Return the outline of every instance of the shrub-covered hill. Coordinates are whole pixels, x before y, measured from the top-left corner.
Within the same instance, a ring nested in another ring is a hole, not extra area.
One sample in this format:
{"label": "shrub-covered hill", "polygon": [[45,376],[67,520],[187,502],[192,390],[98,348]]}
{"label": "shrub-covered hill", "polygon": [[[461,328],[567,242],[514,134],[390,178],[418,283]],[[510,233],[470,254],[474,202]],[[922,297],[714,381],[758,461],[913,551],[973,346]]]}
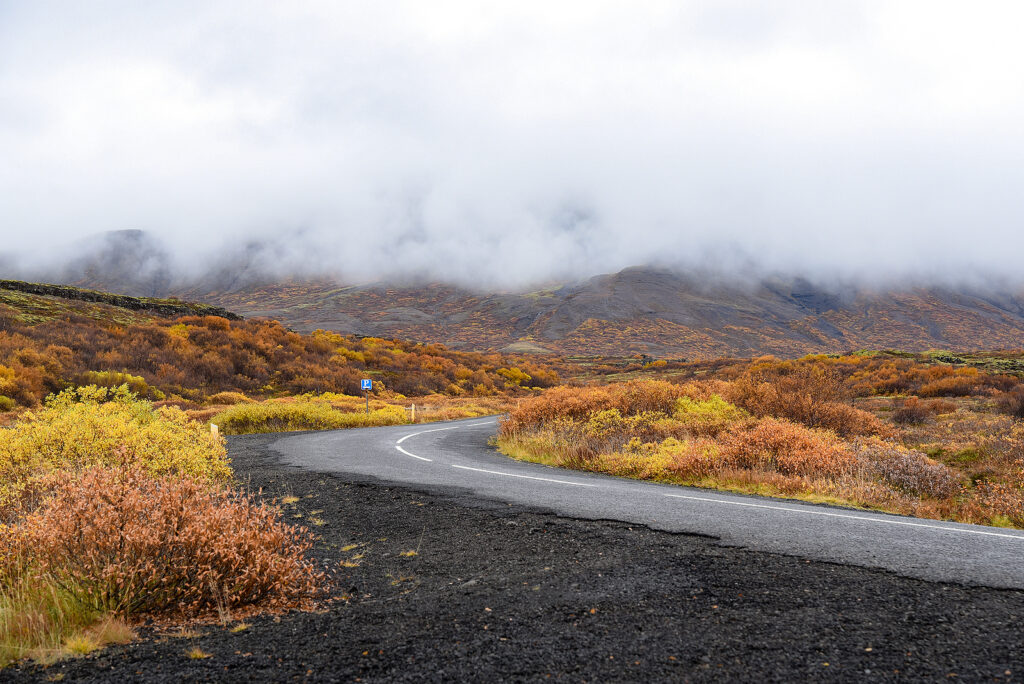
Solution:
{"label": "shrub-covered hill", "polygon": [[[218,392],[233,391],[262,396],[309,392],[359,393],[360,378],[374,378],[378,387],[413,397],[433,393],[482,396],[503,392],[518,392],[527,387],[546,387],[558,383],[558,374],[536,361],[522,362],[508,355],[455,352],[442,346],[368,337],[360,338],[319,331],[303,336],[272,320],[231,320],[223,316],[191,314],[168,319],[152,308],[133,308],[145,299],[125,298],[132,307],[120,306],[121,297],[112,295],[98,301],[62,297],[56,289],[46,294],[0,289],[0,411],[37,404],[48,394],[76,384],[120,384],[129,380],[135,390],[155,398],[164,393],[198,401]],[[187,311],[203,306],[179,303]]]}
{"label": "shrub-covered hill", "polygon": [[[62,285],[44,284],[13,280],[0,280],[0,304],[9,306],[24,320],[45,320],[69,311],[96,318],[124,316],[126,312],[136,312],[151,316],[171,317],[186,315],[213,315],[233,320],[240,320],[240,316],[224,308],[207,304],[183,301],[173,298],[136,297]],[[79,302],[98,306],[82,306]]]}
{"label": "shrub-covered hill", "polygon": [[893,348],[918,351],[940,348],[957,351],[1019,347],[1024,339],[1024,295],[1020,292],[932,286],[883,288],[818,286],[796,277],[751,282],[728,273],[712,277],[646,268],[634,268],[580,282],[529,293],[481,293],[443,284],[350,286],[328,281],[252,285],[224,293],[196,288],[187,292],[243,313],[255,312],[271,316],[298,330],[327,329],[441,342],[454,348],[551,351],[561,354],[623,356],[641,353],[670,358],[709,359],[725,356],[753,356],[768,354],[789,357],[866,348]]}

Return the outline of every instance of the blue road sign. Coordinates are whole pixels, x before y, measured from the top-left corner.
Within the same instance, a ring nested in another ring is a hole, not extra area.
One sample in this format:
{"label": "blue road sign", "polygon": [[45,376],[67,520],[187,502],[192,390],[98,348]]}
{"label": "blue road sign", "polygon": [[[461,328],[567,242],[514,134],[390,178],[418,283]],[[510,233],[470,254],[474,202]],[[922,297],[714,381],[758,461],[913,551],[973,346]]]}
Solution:
{"label": "blue road sign", "polygon": [[361,379],[361,390],[368,391],[372,390],[372,379]]}

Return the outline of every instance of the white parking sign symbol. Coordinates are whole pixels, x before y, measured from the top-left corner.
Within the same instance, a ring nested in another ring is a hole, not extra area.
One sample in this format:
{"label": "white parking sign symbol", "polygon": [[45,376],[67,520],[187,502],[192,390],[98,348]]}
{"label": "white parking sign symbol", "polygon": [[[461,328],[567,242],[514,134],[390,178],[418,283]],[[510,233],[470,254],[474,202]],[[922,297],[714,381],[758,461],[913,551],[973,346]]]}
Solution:
{"label": "white parking sign symbol", "polygon": [[361,390],[366,391],[370,391],[372,388],[372,379],[361,379]]}

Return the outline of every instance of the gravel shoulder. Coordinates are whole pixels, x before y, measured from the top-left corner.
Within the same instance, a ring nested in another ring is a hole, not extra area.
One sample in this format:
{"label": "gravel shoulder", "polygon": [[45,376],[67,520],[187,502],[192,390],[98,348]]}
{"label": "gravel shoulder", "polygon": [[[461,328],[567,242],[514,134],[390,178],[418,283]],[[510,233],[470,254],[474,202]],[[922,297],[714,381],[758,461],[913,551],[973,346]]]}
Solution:
{"label": "gravel shoulder", "polygon": [[[144,627],[139,642],[45,668],[31,665],[0,671],[0,681],[314,681],[677,680],[838,681],[939,679],[954,675],[967,680],[1016,681],[1024,675],[1024,592],[935,583],[899,577],[885,572],[721,546],[714,539],[661,532],[614,522],[576,520],[477,499],[457,491],[422,491],[283,467],[266,447],[275,435],[232,437],[228,445],[237,477],[270,498],[299,497],[283,509],[296,522],[309,523],[319,538],[314,554],[334,572],[331,603],[318,612],[248,618],[249,628],[236,634],[218,624],[197,627],[194,637],[170,637]],[[185,653],[198,645],[209,657],[191,660]]]}

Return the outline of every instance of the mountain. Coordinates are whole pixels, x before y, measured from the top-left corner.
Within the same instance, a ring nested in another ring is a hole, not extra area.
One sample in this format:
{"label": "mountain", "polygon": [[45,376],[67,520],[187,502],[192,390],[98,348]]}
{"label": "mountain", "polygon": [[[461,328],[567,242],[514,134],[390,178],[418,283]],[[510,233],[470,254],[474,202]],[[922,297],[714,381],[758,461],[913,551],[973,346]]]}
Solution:
{"label": "mountain", "polygon": [[322,328],[340,332],[440,342],[454,348],[585,355],[627,356],[641,353],[664,358],[700,358],[773,354],[785,357],[868,348],[969,350],[1024,347],[1024,291],[942,286],[871,288],[863,285],[825,286],[800,277],[742,278],[727,274],[638,267],[530,292],[478,292],[444,283],[350,285],[330,279],[287,279],[273,271],[276,245],[255,242],[224,254],[189,281],[174,272],[171,259],[157,241],[138,231],[124,231],[99,237],[72,262],[46,279],[90,288],[148,296],[174,296],[224,307],[244,315],[276,318],[300,333]]}
{"label": "mountain", "polygon": [[789,356],[870,348],[969,350],[1024,347],[1024,295],[934,286],[880,290],[852,287],[827,289],[800,278],[773,278],[752,283],[649,268],[630,269],[536,292],[482,294],[439,283],[416,286],[344,286],[331,281],[293,282],[241,288],[230,292],[192,292],[184,293],[247,315],[275,317],[301,332],[321,327],[344,332],[435,341],[457,348],[618,356],[640,353],[666,358],[700,358],[770,354]]}
{"label": "mountain", "polygon": [[43,280],[72,284],[82,284],[87,287],[92,282],[111,292],[143,297],[161,297],[168,293],[173,283],[173,270],[172,259],[161,242],[145,231],[137,230],[122,230],[109,232],[83,240],[75,247],[76,254],[67,261],[60,273]]}

